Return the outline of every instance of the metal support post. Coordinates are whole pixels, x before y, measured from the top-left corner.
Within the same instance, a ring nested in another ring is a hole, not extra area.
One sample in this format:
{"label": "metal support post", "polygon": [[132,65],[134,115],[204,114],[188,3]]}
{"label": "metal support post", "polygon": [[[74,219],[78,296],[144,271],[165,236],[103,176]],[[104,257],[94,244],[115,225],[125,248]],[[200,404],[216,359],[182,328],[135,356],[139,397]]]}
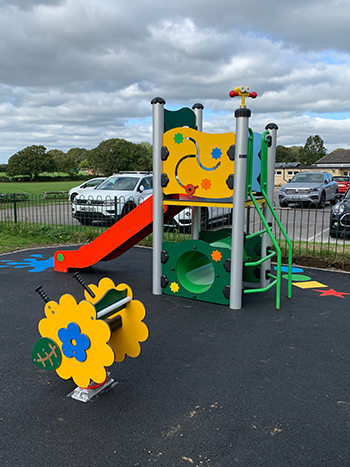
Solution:
{"label": "metal support post", "polygon": [[153,284],[152,290],[154,295],[162,295],[161,280],[162,268],[161,259],[161,255],[163,240],[163,195],[161,183],[162,168],[161,151],[163,142],[164,124],[164,111],[165,99],[157,97],[150,102],[153,106],[153,266],[152,270]]}
{"label": "metal support post", "polygon": [[[278,126],[274,123],[270,123],[264,128],[270,132],[271,139],[271,143],[268,148],[267,159],[267,185],[266,190],[267,196],[271,203],[273,203],[274,193],[274,176],[275,170],[276,150],[277,134]],[[272,280],[266,276],[266,271],[271,269],[271,260],[269,259],[262,263],[260,271],[260,287],[263,288],[267,287]],[[268,255],[267,251],[267,247],[272,245],[268,234],[264,233],[262,236],[261,251],[262,257]],[[268,224],[272,224],[273,218],[272,214],[268,206],[266,204],[263,210],[263,214]]]}
{"label": "metal support post", "polygon": [[236,123],[236,144],[235,157],[234,180],[233,207],[232,230],[231,257],[230,295],[230,308],[236,310],[242,309],[242,291],[243,269],[243,253],[245,201],[246,185],[247,163],[248,130],[251,111],[244,106],[235,111]]}
{"label": "metal support post", "polygon": [[[191,239],[199,239],[199,233],[201,229],[201,208],[192,206],[192,220]],[[196,125],[198,131],[202,132],[203,116],[203,111],[204,107],[201,103],[197,103],[192,106],[192,110],[194,111],[196,118]]]}

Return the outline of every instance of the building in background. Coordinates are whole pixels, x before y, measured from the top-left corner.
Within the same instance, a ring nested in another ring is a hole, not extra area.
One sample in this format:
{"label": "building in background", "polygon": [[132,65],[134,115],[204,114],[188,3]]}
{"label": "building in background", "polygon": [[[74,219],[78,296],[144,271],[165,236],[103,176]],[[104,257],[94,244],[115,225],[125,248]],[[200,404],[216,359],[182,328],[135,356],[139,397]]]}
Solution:
{"label": "building in background", "polygon": [[283,185],[297,173],[305,171],[323,171],[328,172],[333,176],[339,176],[341,175],[350,176],[350,149],[346,150],[342,149],[338,149],[323,157],[310,166],[302,166],[300,162],[284,163],[275,163],[275,186]]}

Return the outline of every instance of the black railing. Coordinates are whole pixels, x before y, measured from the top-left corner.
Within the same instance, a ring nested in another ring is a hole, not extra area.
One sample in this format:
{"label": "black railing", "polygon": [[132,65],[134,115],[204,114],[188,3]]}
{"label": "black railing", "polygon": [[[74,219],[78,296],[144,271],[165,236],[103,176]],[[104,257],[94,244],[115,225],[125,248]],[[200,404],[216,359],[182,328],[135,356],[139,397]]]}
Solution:
{"label": "black railing", "polygon": [[[30,196],[22,193],[16,194],[0,195],[0,222],[3,226],[23,223],[33,226],[43,225],[59,230],[79,231],[89,228],[97,236],[142,202],[143,198],[124,198],[92,199],[81,197],[80,204],[68,201],[68,196],[64,193],[47,196]],[[275,207],[276,212],[292,243],[294,260],[300,262],[302,258],[312,258],[324,261],[326,266],[336,263],[337,267],[343,268],[350,263],[350,241],[347,229],[335,232],[330,230],[331,222],[331,205],[327,203],[322,209],[312,205],[306,207],[299,204],[285,207]],[[181,241],[186,238],[190,238],[191,230],[191,208],[186,208],[164,226],[164,240]],[[202,208],[201,217],[201,229],[206,230],[216,230],[223,228],[231,227],[232,213],[231,209],[225,208],[210,208]],[[256,232],[262,229],[261,221],[254,207],[248,206],[246,210],[246,216],[245,225],[241,227],[248,233]],[[274,222],[273,231],[283,254],[287,255],[287,243]]]}

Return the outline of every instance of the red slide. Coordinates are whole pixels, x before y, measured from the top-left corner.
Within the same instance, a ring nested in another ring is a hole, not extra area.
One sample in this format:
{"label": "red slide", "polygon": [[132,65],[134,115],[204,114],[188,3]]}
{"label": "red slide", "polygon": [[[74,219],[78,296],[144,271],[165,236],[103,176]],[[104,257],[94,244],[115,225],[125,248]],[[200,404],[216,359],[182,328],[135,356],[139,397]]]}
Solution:
{"label": "red slide", "polygon": [[[54,271],[67,272],[69,268],[82,269],[93,265],[100,261],[105,261],[117,258],[152,232],[153,212],[153,195],[146,200],[121,219],[89,244],[81,247],[77,250],[66,250],[54,252]],[[183,206],[164,206],[164,222],[168,221],[183,209]]]}

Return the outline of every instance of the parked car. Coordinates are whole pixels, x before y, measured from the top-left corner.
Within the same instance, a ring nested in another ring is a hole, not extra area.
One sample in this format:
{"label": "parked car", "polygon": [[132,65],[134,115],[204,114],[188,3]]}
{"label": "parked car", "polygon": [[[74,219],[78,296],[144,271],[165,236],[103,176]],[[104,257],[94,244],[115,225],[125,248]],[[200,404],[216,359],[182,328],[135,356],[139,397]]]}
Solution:
{"label": "parked car", "polygon": [[[220,226],[227,223],[231,217],[232,209],[230,208],[208,207],[201,207],[201,223],[200,227],[202,231],[208,228],[208,225],[212,225],[214,228],[217,223]],[[167,223],[167,227],[175,228],[179,230],[186,231],[190,229],[192,222],[192,207],[187,207]]]}
{"label": "parked car", "polygon": [[349,188],[342,199],[332,208],[331,220],[330,221],[330,236],[334,238],[344,235],[350,235],[350,188]]}
{"label": "parked car", "polygon": [[153,194],[153,177],[151,173],[147,172],[120,172],[109,177],[97,187],[95,189],[87,190],[74,198],[72,205],[72,214],[82,225],[90,225],[95,221],[111,224],[128,213],[151,195]]}
{"label": "parked car", "polygon": [[341,176],[333,176],[334,182],[335,180],[338,185],[339,194],[340,193],[345,193],[350,186],[350,176],[347,176],[343,175]]}
{"label": "parked car", "polygon": [[106,177],[96,177],[85,182],[79,186],[75,187],[70,190],[69,191],[69,200],[72,201],[77,195],[81,193],[86,189],[90,189],[96,187],[101,184],[105,179],[106,181]]}
{"label": "parked car", "polygon": [[321,208],[324,207],[325,203],[328,201],[333,204],[336,202],[336,196],[338,192],[338,185],[333,179],[330,173],[326,172],[313,172],[300,172],[279,189],[279,202],[281,207],[287,206],[291,203],[307,204],[309,205],[312,203]]}

